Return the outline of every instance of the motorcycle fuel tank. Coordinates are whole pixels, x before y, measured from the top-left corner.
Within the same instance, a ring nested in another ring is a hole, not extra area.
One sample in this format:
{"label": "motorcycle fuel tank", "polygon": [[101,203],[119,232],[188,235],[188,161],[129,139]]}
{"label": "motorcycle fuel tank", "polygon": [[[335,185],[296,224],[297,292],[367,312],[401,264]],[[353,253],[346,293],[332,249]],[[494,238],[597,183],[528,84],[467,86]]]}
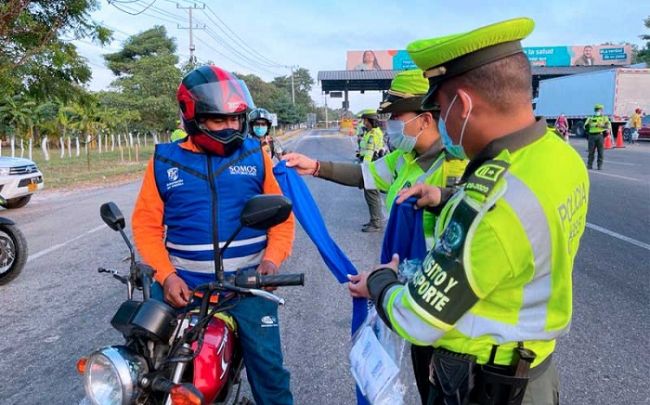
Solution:
{"label": "motorcycle fuel tank", "polygon": [[[193,379],[193,383],[196,388],[200,390],[204,397],[205,403],[212,403],[228,384],[229,376],[231,370],[235,365],[235,334],[223,319],[214,317],[209,323],[204,333],[203,344],[199,353],[193,363],[194,368]],[[192,347],[195,351],[198,346],[196,341]]]}

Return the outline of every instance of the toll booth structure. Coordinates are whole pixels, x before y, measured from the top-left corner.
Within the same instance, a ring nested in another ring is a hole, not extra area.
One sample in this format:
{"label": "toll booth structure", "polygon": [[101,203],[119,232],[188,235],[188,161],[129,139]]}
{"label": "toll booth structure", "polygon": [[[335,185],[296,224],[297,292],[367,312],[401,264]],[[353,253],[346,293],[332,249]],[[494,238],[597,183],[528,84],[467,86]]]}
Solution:
{"label": "toll booth structure", "polygon": [[[337,71],[319,71],[317,77],[321,85],[321,90],[326,94],[330,94],[330,92],[343,92],[343,101],[342,106],[345,111],[349,110],[349,91],[358,91],[362,93],[366,91],[387,91],[390,87],[391,80],[400,72],[397,70],[339,70]],[[537,92],[540,80],[612,68],[610,66],[574,66],[560,67],[532,66],[533,92],[533,98],[537,97]]]}

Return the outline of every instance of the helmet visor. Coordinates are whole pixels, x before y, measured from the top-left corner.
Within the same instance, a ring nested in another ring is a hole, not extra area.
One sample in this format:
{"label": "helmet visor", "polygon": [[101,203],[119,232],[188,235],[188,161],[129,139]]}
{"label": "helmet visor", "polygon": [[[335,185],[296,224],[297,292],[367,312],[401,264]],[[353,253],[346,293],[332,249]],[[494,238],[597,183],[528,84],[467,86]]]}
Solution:
{"label": "helmet visor", "polygon": [[199,85],[192,87],[190,91],[195,103],[195,116],[244,114],[250,109],[255,107],[251,96],[244,82],[238,79],[234,80],[222,80]]}

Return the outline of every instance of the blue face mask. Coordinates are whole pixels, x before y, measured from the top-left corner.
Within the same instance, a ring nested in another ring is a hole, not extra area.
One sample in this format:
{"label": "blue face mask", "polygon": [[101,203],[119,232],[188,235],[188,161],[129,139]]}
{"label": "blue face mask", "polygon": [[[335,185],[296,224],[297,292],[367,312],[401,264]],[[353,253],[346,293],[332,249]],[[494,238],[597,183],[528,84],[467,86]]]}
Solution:
{"label": "blue face mask", "polygon": [[402,151],[409,153],[413,150],[418,139],[422,131],[419,132],[416,136],[412,136],[404,134],[404,128],[406,124],[419,117],[419,115],[406,122],[399,120],[388,120],[386,128],[387,135],[390,143],[393,147]]}
{"label": "blue face mask", "polygon": [[468,159],[462,144],[462,140],[464,135],[465,128],[472,110],[471,97],[470,100],[470,109],[468,115],[463,124],[460,137],[458,144],[454,144],[447,131],[445,122],[453,105],[457,98],[456,94],[446,112],[444,119],[441,116],[438,121],[438,128],[442,141],[444,147],[449,155],[458,159]]}
{"label": "blue face mask", "polygon": [[267,127],[265,126],[254,126],[253,129],[254,134],[259,137],[260,137],[264,136],[267,132]]}

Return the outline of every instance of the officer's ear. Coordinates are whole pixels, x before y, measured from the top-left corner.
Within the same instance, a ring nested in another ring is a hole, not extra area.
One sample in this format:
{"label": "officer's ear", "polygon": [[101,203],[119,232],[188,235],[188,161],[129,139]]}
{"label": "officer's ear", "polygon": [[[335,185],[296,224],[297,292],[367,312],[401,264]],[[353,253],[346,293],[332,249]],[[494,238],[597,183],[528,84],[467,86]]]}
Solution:
{"label": "officer's ear", "polygon": [[426,111],[428,112],[423,112],[421,115],[421,121],[420,130],[426,129],[430,127],[438,125],[434,122],[434,120],[432,114],[433,113]]}
{"label": "officer's ear", "polygon": [[461,114],[461,118],[464,119],[468,117],[473,109],[474,105],[472,97],[469,93],[461,89],[457,90],[458,101],[462,107]]}

